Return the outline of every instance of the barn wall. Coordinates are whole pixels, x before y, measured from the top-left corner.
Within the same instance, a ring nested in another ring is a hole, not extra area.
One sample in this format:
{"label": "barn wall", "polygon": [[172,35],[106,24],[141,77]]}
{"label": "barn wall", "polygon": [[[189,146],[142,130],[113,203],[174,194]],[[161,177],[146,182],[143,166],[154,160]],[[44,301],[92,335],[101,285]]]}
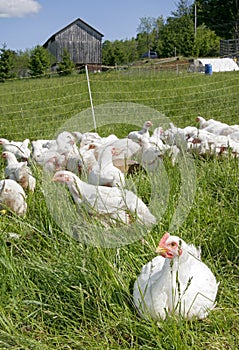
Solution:
{"label": "barn wall", "polygon": [[74,63],[83,64],[89,63],[90,64],[101,64],[101,54],[102,56],[101,44],[102,36],[92,28],[78,21],[64,30],[55,35],[54,40],[48,41],[47,49],[55,56],[57,61],[61,61],[62,56],[64,48],[66,48],[70,55],[71,59]]}

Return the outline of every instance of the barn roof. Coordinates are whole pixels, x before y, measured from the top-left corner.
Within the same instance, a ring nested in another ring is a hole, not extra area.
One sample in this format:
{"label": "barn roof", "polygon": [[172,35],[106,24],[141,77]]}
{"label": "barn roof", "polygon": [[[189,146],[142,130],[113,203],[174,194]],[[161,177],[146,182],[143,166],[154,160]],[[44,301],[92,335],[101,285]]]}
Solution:
{"label": "barn roof", "polygon": [[54,40],[55,36],[56,36],[62,32],[63,32],[67,29],[73,25],[78,22],[80,22],[96,33],[102,37],[104,36],[104,35],[94,28],[81,19],[79,18],[78,18],[60,30],[58,31],[49,38],[43,45],[43,46],[47,46],[47,43],[50,41]]}

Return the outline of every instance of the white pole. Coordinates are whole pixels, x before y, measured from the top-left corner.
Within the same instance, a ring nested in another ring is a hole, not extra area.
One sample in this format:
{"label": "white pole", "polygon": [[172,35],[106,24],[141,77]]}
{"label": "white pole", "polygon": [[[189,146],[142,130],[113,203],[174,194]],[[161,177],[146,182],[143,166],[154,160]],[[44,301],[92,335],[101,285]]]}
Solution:
{"label": "white pole", "polygon": [[90,99],[92,114],[94,126],[95,132],[97,128],[96,125],[96,121],[95,116],[93,103],[92,98],[91,90],[90,86],[90,82],[89,78],[88,69],[87,65],[85,65],[86,74],[88,86],[89,95]]}
{"label": "white pole", "polygon": [[195,21],[194,26],[195,24],[194,33],[196,39],[197,29],[197,11],[196,0],[195,2]]}

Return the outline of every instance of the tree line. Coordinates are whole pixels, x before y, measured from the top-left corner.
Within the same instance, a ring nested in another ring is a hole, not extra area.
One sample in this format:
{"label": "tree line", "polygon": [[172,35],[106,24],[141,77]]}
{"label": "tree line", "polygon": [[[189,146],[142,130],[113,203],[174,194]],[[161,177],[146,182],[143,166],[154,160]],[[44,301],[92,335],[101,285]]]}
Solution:
{"label": "tree line", "polygon": [[[177,4],[176,9],[166,20],[161,16],[157,17],[144,17],[140,18],[136,37],[130,39],[110,41],[106,40],[102,46],[102,65],[111,66],[129,64],[142,58],[143,55],[151,50],[157,53],[158,58],[177,56],[192,57],[211,57],[219,55],[220,39],[227,39],[238,38],[238,32],[239,10],[238,6],[239,0],[197,0],[193,1],[187,0],[179,0]],[[5,43],[0,50],[0,82],[10,78],[29,76],[40,76],[48,71],[54,62],[54,57],[52,57],[46,49],[39,45],[31,50],[27,49],[24,51],[16,52],[7,48]],[[62,56],[62,61],[58,63],[56,71],[60,75],[64,75],[71,74],[75,68],[68,53],[65,49]]]}
{"label": "tree line", "polygon": [[172,15],[165,20],[162,16],[158,17],[146,17],[140,18],[140,23],[137,29],[137,37],[129,40],[104,41],[103,45],[103,62],[108,65],[123,64],[129,63],[141,58],[143,54],[151,50],[156,52],[159,58],[176,56],[193,57],[211,57],[219,55],[220,43],[220,39],[238,39],[239,6],[239,0],[199,0],[193,1],[185,0],[181,0],[177,2],[176,11],[172,12]]}

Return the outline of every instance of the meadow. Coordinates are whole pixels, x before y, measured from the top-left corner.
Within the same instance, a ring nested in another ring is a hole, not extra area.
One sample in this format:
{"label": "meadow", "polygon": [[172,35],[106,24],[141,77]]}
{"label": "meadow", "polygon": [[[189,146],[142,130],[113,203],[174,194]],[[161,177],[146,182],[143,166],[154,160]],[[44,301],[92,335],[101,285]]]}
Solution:
{"label": "meadow", "polygon": [[[155,256],[155,248],[163,233],[168,230],[178,204],[180,188],[182,181],[180,169],[165,158],[164,165],[169,185],[169,197],[159,221],[156,226],[141,239],[122,246],[110,247],[95,246],[73,239],[54,219],[45,200],[41,169],[32,162],[33,172],[37,179],[37,190],[27,196],[28,208],[26,217],[22,218],[10,213],[2,214],[0,224],[0,275],[1,279],[0,300],[0,348],[13,350],[88,349],[140,349],[183,350],[188,349],[233,350],[239,348],[239,305],[238,301],[239,283],[239,160],[230,155],[224,158],[194,156],[193,160],[195,167],[195,184],[196,192],[188,214],[173,233],[202,248],[202,259],[212,270],[220,284],[215,308],[206,319],[189,321],[172,317],[163,322],[147,321],[140,318],[132,303],[132,290],[133,284],[143,265]],[[113,133],[122,138],[149,119],[158,120],[159,114],[166,117],[180,128],[189,125],[197,126],[195,119],[199,114],[208,119],[212,118],[231,124],[239,124],[239,72],[215,73],[211,76],[183,71],[162,72],[153,70],[129,69],[94,74],[90,74],[91,93],[96,113],[97,130],[102,137]],[[25,79],[6,82],[0,85],[0,137],[17,140],[54,138],[56,131],[68,127],[82,132],[94,130],[87,81],[84,73],[66,77],[51,76],[39,79]],[[145,178],[139,175],[131,181],[136,181],[142,197],[148,201],[154,189],[145,185]],[[132,106],[137,105],[136,111],[141,113],[138,117],[132,114],[117,118],[121,104],[128,104],[130,114]],[[0,159],[1,178],[4,178],[4,160]],[[63,207],[62,215],[67,218],[69,214]],[[18,234],[17,238],[10,237],[12,233]],[[156,186],[165,186],[159,181]],[[57,203],[61,210],[61,202]]]}

